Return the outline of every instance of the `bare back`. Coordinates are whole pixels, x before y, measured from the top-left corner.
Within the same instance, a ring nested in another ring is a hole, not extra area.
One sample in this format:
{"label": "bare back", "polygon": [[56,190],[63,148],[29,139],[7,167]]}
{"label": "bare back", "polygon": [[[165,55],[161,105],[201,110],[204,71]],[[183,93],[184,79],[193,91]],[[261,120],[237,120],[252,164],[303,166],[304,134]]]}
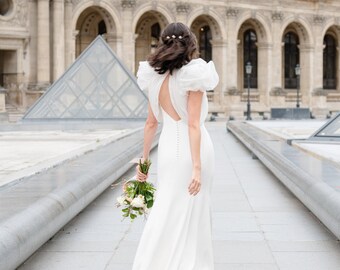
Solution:
{"label": "bare back", "polygon": [[159,103],[161,107],[174,121],[178,121],[182,119],[180,117],[174,108],[172,102],[171,104],[171,99],[169,89],[169,83],[170,75],[168,74],[164,80],[161,86],[159,93]]}

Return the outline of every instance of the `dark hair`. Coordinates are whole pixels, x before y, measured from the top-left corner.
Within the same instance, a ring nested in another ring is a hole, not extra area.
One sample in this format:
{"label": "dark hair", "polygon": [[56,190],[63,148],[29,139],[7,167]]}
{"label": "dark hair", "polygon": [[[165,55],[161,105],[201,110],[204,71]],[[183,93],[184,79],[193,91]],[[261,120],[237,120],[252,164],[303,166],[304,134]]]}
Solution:
{"label": "dark hair", "polygon": [[178,69],[190,62],[194,58],[198,58],[197,41],[195,36],[187,26],[182,23],[177,23],[170,23],[164,30],[161,35],[159,43],[154,53],[151,54],[147,59],[149,63],[159,74],[163,74],[169,71],[171,75],[174,69]]}

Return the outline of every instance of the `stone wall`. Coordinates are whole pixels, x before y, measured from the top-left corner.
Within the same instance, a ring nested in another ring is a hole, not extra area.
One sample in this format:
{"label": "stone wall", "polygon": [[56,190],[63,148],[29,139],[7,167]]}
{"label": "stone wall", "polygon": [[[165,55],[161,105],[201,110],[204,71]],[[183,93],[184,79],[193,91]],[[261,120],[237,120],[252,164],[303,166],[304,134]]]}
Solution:
{"label": "stone wall", "polygon": [[[6,52],[11,50],[16,52],[15,71],[13,75],[15,81],[11,87],[11,98],[7,95],[7,103],[23,108],[30,106],[35,99],[72,64],[75,58],[100,31],[104,31],[104,37],[115,52],[132,72],[136,72],[139,61],[145,59],[154,46],[155,41],[150,30],[157,22],[162,30],[167,23],[179,21],[189,25],[193,31],[199,32],[201,26],[208,25],[211,31],[212,58],[220,75],[220,84],[209,96],[211,111],[221,113],[235,118],[241,118],[246,108],[247,87],[243,86],[244,69],[242,34],[248,29],[253,29],[256,33],[258,62],[257,89],[251,89],[251,102],[254,116],[269,112],[271,107],[295,107],[296,89],[284,89],[284,70],[283,37],[289,31],[295,32],[299,39],[301,75],[300,91],[301,107],[310,107],[317,117],[324,117],[331,111],[337,111],[340,107],[340,90],[338,81],[336,89],[323,90],[323,65],[324,35],[329,32],[336,38],[338,50],[340,38],[340,1],[275,0],[271,1],[257,0],[249,0],[227,1],[223,0],[207,1],[193,0],[189,2],[162,0],[155,1],[147,0],[32,0],[6,0],[14,5],[6,14],[0,15],[0,51]],[[337,80],[339,80],[340,53],[337,51]],[[0,67],[10,63],[0,58]],[[101,30],[99,24],[103,21]]]}

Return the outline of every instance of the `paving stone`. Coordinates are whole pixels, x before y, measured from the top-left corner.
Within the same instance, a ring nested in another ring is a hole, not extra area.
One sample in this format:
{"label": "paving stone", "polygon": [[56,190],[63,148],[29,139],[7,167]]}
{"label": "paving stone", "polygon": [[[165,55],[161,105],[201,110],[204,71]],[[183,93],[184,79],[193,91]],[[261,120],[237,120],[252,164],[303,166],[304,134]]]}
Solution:
{"label": "paving stone", "polygon": [[268,247],[266,242],[257,242],[259,241],[253,242],[249,241],[245,242],[235,241],[214,241],[214,247],[215,263],[240,263],[244,264],[248,263],[248,264],[252,263],[256,264],[263,263],[261,264],[271,263],[275,263],[274,259],[270,250]]}
{"label": "paving stone", "polygon": [[[215,270],[327,270],[340,269],[340,248],[335,239],[315,217],[257,160],[252,160],[250,153],[229,133],[225,133],[225,123],[207,123],[209,130],[215,144],[216,168],[212,198],[213,243],[215,262]],[[24,264],[17,270],[65,270],[89,269],[104,270],[131,270],[135,252],[145,223],[142,219],[138,219],[132,223],[127,220],[121,221],[121,211],[115,207],[115,199],[121,192],[120,185],[107,190],[81,213],[59,232]],[[153,166],[150,175],[156,180],[156,166]],[[156,165],[157,160],[157,152],[153,152],[151,157]],[[134,170],[130,170],[125,177],[134,176]]]}
{"label": "paving stone", "polygon": [[273,254],[278,265],[280,270],[340,270],[340,263],[339,250],[335,251],[329,252],[274,252]]}

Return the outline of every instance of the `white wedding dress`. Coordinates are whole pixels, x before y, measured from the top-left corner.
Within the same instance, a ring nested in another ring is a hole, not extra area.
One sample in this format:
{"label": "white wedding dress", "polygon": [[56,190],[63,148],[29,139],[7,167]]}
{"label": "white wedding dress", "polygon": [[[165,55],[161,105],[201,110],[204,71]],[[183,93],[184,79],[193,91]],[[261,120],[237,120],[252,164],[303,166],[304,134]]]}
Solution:
{"label": "white wedding dress", "polygon": [[[176,121],[172,118],[160,107],[158,99],[160,88],[168,73],[159,76],[147,62],[141,62],[137,75],[139,87],[148,92],[149,101],[153,112],[158,121],[163,123],[162,131],[160,136],[158,150],[157,187],[155,202],[147,221],[138,247],[132,270],[214,270],[211,230],[210,195],[214,169],[214,149],[209,135],[204,125],[204,121],[208,112],[208,102],[205,90],[213,89],[219,81],[213,62],[206,63],[203,59],[195,59],[172,74],[169,78],[169,92],[172,105],[182,120]],[[189,195],[188,188],[192,175],[192,164],[188,131],[187,94],[188,90],[204,92],[200,119],[201,127],[201,191],[195,196]]]}

